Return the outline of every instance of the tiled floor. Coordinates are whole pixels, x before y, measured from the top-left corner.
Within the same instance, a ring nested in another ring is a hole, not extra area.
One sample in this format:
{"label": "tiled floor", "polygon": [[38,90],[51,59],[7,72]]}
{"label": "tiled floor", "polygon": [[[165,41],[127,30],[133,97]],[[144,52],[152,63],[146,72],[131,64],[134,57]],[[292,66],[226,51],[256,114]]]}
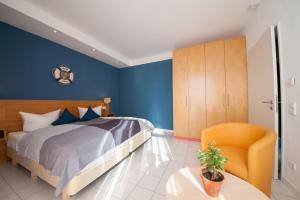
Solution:
{"label": "tiled floor", "polygon": [[[75,200],[119,200],[123,199],[130,200],[163,200],[165,192],[165,185],[169,176],[177,170],[185,166],[194,166],[199,165],[195,155],[200,143],[175,139],[169,135],[165,136],[155,135],[151,139],[117,166],[101,177],[92,183],[76,195],[71,198]],[[31,182],[30,173],[21,167],[14,167],[9,163],[0,164],[0,200],[46,200],[55,199],[53,195],[54,189],[43,181]],[[296,199],[290,190],[279,181],[275,181],[273,185],[273,189],[272,200],[289,200]]]}

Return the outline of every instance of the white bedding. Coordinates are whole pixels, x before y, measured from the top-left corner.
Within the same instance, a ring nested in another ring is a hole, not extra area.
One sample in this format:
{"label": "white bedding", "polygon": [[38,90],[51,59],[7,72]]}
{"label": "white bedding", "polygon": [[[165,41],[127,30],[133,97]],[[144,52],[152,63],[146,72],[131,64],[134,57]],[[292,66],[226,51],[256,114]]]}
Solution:
{"label": "white bedding", "polygon": [[[140,132],[120,145],[104,154],[103,156],[92,162],[85,167],[82,171],[83,172],[88,169],[94,166],[95,166],[99,165],[97,164],[108,158],[115,152],[117,151],[125,145],[128,145],[128,142],[133,140],[136,138],[142,136],[140,135],[145,135],[145,138],[147,138],[146,134],[148,133],[144,131],[142,131]],[[27,134],[27,132],[23,132],[21,131],[19,132],[13,132],[9,133],[8,137],[7,146],[11,148],[17,152],[18,151],[17,149],[18,143],[21,139],[23,136]]]}
{"label": "white bedding", "polygon": [[[144,134],[148,134],[146,132],[148,131],[153,132],[151,131],[155,128],[154,127],[151,122],[147,120],[138,118],[128,117],[102,117],[105,118],[126,119],[134,119],[139,120],[141,128],[142,131],[140,132],[117,147],[109,151],[104,155],[96,160],[92,162],[83,169],[82,171],[84,171],[89,168],[94,166],[98,163],[102,161],[107,157],[108,157],[120,148],[121,148],[125,145],[128,145],[129,142],[140,136]],[[8,134],[7,145],[9,147],[18,152],[18,144],[22,137],[28,134],[28,132],[20,131],[18,132],[12,132]],[[56,134],[53,135],[59,134],[62,131],[66,130],[66,126],[62,125],[58,126],[55,126],[58,128],[55,128]],[[67,126],[69,130],[73,129],[81,125],[77,125],[69,126],[70,125]],[[54,126],[50,126],[46,128],[52,131]]]}
{"label": "white bedding", "polygon": [[101,118],[108,119],[127,119],[138,120],[140,124],[141,130],[152,130],[153,132],[154,128],[154,125],[149,121],[145,119],[132,117],[103,117]]}
{"label": "white bedding", "polygon": [[[39,150],[47,138],[55,136],[79,127],[84,126],[79,124],[65,124],[67,125],[51,126],[32,132],[33,135],[39,137],[32,137],[31,132],[18,132],[10,133],[8,137],[8,147],[13,149],[19,154],[20,154],[26,158],[37,161],[39,163]],[[133,148],[131,147],[135,146],[136,141],[140,141],[144,142],[150,137],[154,127],[149,121],[143,119],[128,117],[112,117],[115,119],[134,119],[138,121],[140,125],[141,131],[132,137],[127,139],[104,154],[91,162],[79,171],[72,173],[75,175],[79,173],[83,173],[87,169],[97,165],[99,163],[104,162],[111,157],[114,153],[118,151],[122,148],[128,148],[128,153],[133,151],[137,147]],[[60,182],[64,183],[61,185],[59,184],[56,189],[56,195],[59,194],[70,179],[67,179],[67,181],[61,181],[61,180],[65,180],[59,174],[55,173],[50,173],[56,176],[60,176],[60,177]],[[25,151],[18,147],[21,146],[26,148]],[[25,146],[24,146],[24,139],[28,140]],[[23,155],[24,151],[26,155]],[[27,137],[31,137],[30,139]],[[137,138],[137,140],[134,139]]]}
{"label": "white bedding", "polygon": [[[23,131],[19,131],[17,132],[12,132],[8,134],[7,145],[9,147],[15,150],[16,151],[18,151],[17,147],[18,145],[18,143],[24,135],[28,134],[28,132]],[[153,124],[147,120],[139,118],[129,117],[101,117],[103,118],[110,119],[108,118],[119,119],[134,119],[139,120],[141,128],[141,130],[153,130],[154,128]],[[50,126],[46,128],[52,131],[53,129],[53,127],[60,127],[55,130],[58,135],[61,131],[62,131],[66,130],[66,126],[62,125],[58,126]],[[69,129],[70,130],[76,128],[81,125],[69,126],[69,124],[67,129]],[[129,138],[131,139],[135,138],[134,136],[133,138]],[[141,134],[140,132],[139,134]]]}
{"label": "white bedding", "polygon": [[18,151],[17,147],[18,143],[21,139],[23,136],[27,134],[27,132],[19,131],[21,132],[12,132],[8,134],[7,142],[7,146],[15,150],[16,151]]}

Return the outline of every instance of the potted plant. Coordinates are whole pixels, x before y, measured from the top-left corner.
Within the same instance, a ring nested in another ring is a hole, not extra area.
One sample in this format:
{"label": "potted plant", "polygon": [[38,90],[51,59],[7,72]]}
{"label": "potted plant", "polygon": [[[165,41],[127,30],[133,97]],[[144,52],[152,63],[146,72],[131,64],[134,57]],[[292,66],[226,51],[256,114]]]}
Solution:
{"label": "potted plant", "polygon": [[222,153],[220,149],[214,147],[214,144],[209,143],[207,150],[198,151],[197,156],[203,168],[201,170],[201,178],[206,192],[209,196],[216,197],[219,195],[221,188],[224,182],[224,175],[220,172],[224,171],[224,165],[227,161],[228,160],[226,157],[222,156]]}

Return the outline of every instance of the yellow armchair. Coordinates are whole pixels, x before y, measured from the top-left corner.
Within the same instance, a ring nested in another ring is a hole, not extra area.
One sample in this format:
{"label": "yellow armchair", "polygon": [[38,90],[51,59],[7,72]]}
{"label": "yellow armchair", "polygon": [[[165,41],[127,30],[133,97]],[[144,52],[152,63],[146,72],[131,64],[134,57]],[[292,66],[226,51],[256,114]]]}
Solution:
{"label": "yellow armchair", "polygon": [[244,123],[225,123],[208,128],[202,131],[201,138],[201,148],[205,150],[210,142],[215,142],[217,148],[222,149],[223,155],[229,159],[225,166],[225,170],[247,181],[255,186],[267,195],[270,196],[271,192],[272,179],[274,162],[274,157],[276,138],[276,133],[271,129],[265,128],[261,126]]}

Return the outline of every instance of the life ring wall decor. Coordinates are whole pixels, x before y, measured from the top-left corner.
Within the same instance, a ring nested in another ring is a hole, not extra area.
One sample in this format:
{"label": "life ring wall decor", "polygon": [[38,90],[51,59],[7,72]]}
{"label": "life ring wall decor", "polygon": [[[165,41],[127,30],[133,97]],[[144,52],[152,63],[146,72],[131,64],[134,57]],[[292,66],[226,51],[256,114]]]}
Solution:
{"label": "life ring wall decor", "polygon": [[52,73],[57,82],[62,85],[70,85],[74,80],[74,74],[68,66],[64,64],[63,64],[56,67],[52,70]]}

